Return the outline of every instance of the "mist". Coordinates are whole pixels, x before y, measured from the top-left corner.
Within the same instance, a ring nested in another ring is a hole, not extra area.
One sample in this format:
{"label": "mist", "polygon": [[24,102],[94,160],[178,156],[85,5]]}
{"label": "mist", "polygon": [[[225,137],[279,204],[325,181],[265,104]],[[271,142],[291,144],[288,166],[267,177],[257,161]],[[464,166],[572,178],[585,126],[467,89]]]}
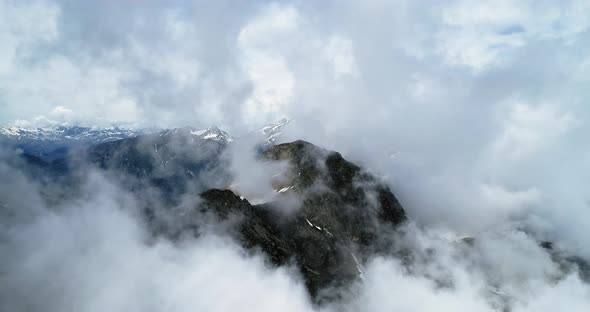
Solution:
{"label": "mist", "polygon": [[[458,310],[495,311],[510,307],[511,311],[546,311],[565,306],[572,311],[586,311],[590,286],[583,282],[576,266],[561,267],[530,233],[517,230],[510,224],[481,234],[472,242],[439,229],[423,229],[412,221],[397,233],[383,233],[381,239],[387,241],[394,239],[398,250],[409,248],[412,260],[410,266],[396,255],[396,250],[371,258],[363,268],[362,279],[347,291],[345,299],[320,306],[315,305],[308,296],[300,275],[294,267],[274,267],[267,262],[262,254],[249,252],[231,237],[228,225],[204,215],[192,215],[204,224],[199,236],[173,241],[151,235],[147,222],[140,214],[141,194],[126,192],[119,181],[100,171],[90,170],[79,192],[57,205],[48,204],[39,193],[43,187],[8,165],[2,165],[2,172],[14,182],[2,188],[4,222],[0,233],[2,302],[2,309],[14,311],[98,311],[103,309],[134,311],[227,311],[232,310],[273,311],[278,308],[290,311],[392,311],[454,311]],[[199,204],[198,199],[187,194],[187,198],[176,208],[159,212],[173,214]],[[7,194],[25,190],[31,195],[11,200]]]}

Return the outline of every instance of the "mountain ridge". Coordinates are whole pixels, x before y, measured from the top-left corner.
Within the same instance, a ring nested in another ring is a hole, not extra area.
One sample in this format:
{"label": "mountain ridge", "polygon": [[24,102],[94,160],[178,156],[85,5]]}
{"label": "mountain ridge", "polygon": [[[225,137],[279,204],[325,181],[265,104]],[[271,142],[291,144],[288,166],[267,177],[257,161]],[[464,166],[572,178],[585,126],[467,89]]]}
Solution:
{"label": "mountain ridge", "polygon": [[[260,139],[251,149],[239,149],[241,153],[254,153],[259,164],[287,164],[285,171],[273,175],[270,182],[274,196],[258,204],[232,187],[233,178],[225,151],[244,137],[234,138],[216,126],[200,130],[190,127],[176,128],[92,145],[76,158],[69,154],[50,162],[22,152],[20,156],[31,177],[48,185],[47,200],[53,203],[66,199],[83,183],[87,170],[103,170],[104,174],[115,178],[114,183],[136,198],[139,206],[138,214],[147,228],[148,241],[164,239],[174,244],[200,237],[210,226],[223,228],[223,234],[231,236],[247,252],[262,255],[270,266],[288,266],[297,270],[313,302],[318,304],[343,299],[363,278],[365,267],[374,256],[386,254],[396,257],[411,270],[413,261],[426,261],[415,254],[397,238],[403,236],[408,222],[406,212],[390,187],[377,175],[346,159],[340,154],[301,140],[275,144],[283,123],[264,132],[273,140]],[[578,271],[581,279],[587,282],[590,277],[590,264],[582,258],[562,253],[549,242],[539,242],[563,273]],[[478,238],[468,237],[460,240],[462,248],[478,248]],[[489,291],[495,296],[505,296],[506,292],[498,287]],[[62,193],[55,193],[55,185],[63,182]],[[434,279],[443,286],[449,281]]]}
{"label": "mountain ridge", "polygon": [[[379,232],[393,230],[405,222],[407,218],[404,209],[388,186],[367,171],[343,158],[341,154],[327,150],[302,140],[278,144],[274,143],[282,127],[288,124],[285,120],[265,128],[260,132],[269,137],[257,146],[250,146],[259,164],[286,163],[286,170],[270,180],[275,195],[270,201],[255,205],[229,189],[233,178],[225,151],[236,139],[215,126],[200,130],[190,127],[167,129],[157,132],[97,143],[76,151],[78,155],[71,155],[48,162],[34,156],[23,155],[25,162],[36,169],[30,171],[38,177],[45,175],[49,181],[58,176],[68,183],[67,188],[75,189],[80,177],[68,180],[69,176],[88,167],[114,173],[121,185],[137,196],[148,198],[142,204],[142,214],[153,236],[176,241],[183,237],[199,236],[203,215],[213,213],[219,220],[236,219],[234,237],[248,250],[262,252],[272,265],[280,266],[294,264],[300,272],[311,297],[318,303],[332,299],[329,290],[348,287],[361,277],[364,263],[371,253],[380,249]],[[187,196],[198,199],[196,205],[178,216],[172,210]]]}

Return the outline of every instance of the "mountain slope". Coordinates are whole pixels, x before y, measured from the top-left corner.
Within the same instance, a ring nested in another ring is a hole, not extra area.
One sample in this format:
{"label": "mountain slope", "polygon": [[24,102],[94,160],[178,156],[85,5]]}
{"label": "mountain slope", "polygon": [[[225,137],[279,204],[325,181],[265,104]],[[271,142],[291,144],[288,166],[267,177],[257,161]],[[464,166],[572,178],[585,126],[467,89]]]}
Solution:
{"label": "mountain slope", "polygon": [[[304,141],[298,141],[269,147],[261,156],[263,161],[289,161],[289,171],[275,183],[280,195],[276,201],[259,205],[252,205],[245,199],[228,190],[212,189],[200,194],[203,203],[198,207],[202,212],[213,211],[223,220],[234,214],[241,216],[236,237],[246,246],[262,250],[275,265],[282,265],[294,260],[299,268],[311,295],[319,302],[330,298],[329,289],[333,287],[345,287],[362,275],[362,267],[369,254],[379,250],[378,232],[394,229],[406,220],[405,212],[389,188],[354,164],[345,160],[340,154],[324,150]],[[199,220],[185,224],[185,230],[192,230],[198,226]]]}
{"label": "mountain slope", "polygon": [[157,133],[98,144],[90,147],[86,153],[88,161],[102,169],[108,170],[133,177],[139,181],[155,187],[160,190],[165,198],[172,200],[190,189],[194,191],[202,191],[211,187],[219,187],[229,184],[229,177],[226,171],[226,161],[222,156],[223,150],[234,140],[227,133],[215,127],[199,130],[189,127],[165,130]]}

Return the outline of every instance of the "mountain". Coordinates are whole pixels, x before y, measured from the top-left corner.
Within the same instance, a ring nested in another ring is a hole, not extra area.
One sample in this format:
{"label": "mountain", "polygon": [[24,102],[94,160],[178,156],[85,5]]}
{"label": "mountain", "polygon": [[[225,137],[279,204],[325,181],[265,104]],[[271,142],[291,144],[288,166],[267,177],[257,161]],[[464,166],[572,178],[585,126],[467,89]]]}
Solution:
{"label": "mountain", "polygon": [[124,173],[158,188],[166,198],[173,199],[175,195],[186,192],[188,186],[192,186],[194,190],[203,190],[209,187],[222,186],[230,183],[228,173],[223,169],[227,166],[222,154],[225,149],[233,140],[230,135],[216,127],[198,130],[190,127],[170,129],[156,133],[107,142],[91,146],[85,153],[88,161],[102,169]]}
{"label": "mountain", "polygon": [[233,139],[230,135],[216,127],[198,130],[190,127],[170,129],[156,133],[143,135],[94,145],[89,148],[87,153],[90,161],[105,169],[119,169],[139,177],[143,176],[156,177],[167,176],[177,174],[185,174],[196,176],[205,163],[213,158],[218,158],[221,152]]}
{"label": "mountain", "polygon": [[274,143],[278,137],[282,134],[282,129],[291,122],[291,120],[286,118],[284,118],[279,121],[268,125],[257,131],[259,133],[266,137],[266,141],[269,145],[270,144]]}
{"label": "mountain", "polygon": [[[293,264],[299,269],[311,296],[318,302],[333,299],[329,289],[347,287],[362,277],[364,264],[370,255],[383,249],[379,235],[394,230],[406,220],[405,211],[388,186],[359,166],[345,159],[337,152],[329,151],[304,141],[276,144],[275,139],[287,121],[278,124],[264,128],[261,132],[269,138],[259,146],[251,146],[261,164],[285,163],[287,167],[283,173],[275,175],[271,183],[276,195],[272,201],[254,205],[247,199],[229,189],[233,178],[225,151],[236,139],[216,127],[199,130],[189,127],[169,129],[154,133],[94,143],[72,155],[49,161],[22,152],[21,156],[34,177],[73,177],[61,179],[69,184],[63,188],[74,192],[87,167],[104,170],[137,198],[150,233],[156,238],[165,238],[174,242],[189,237],[199,237],[207,216],[214,216],[220,223],[229,222],[230,232],[248,250],[260,250],[272,264],[277,266]],[[198,200],[184,210],[177,211],[187,196]],[[52,140],[38,135],[38,141]],[[46,183],[53,189],[54,183]]]}
{"label": "mountain", "polygon": [[97,128],[73,126],[60,126],[52,128],[41,128],[31,129],[13,126],[9,127],[0,128],[0,142],[7,144],[16,146],[24,151],[28,154],[36,156],[46,160],[51,160],[63,157],[70,148],[80,146],[89,145],[118,140],[148,133],[146,130],[135,130],[115,127],[109,128]]}
{"label": "mountain", "polygon": [[[113,140],[95,141],[88,139],[84,147],[50,160],[13,150],[18,157],[11,165],[20,168],[41,185],[40,192],[46,201],[56,205],[75,196],[89,170],[100,170],[133,197],[137,212],[147,229],[146,242],[165,240],[176,245],[197,238],[214,228],[217,234],[232,236],[247,252],[262,254],[270,266],[289,266],[298,270],[309,294],[315,303],[321,304],[344,298],[356,283],[362,281],[366,263],[375,256],[387,254],[398,258],[409,269],[421,258],[395,237],[408,234],[398,230],[407,222],[406,212],[388,185],[358,165],[346,159],[340,154],[301,140],[278,144],[277,139],[288,120],[262,128],[255,135],[263,135],[249,151],[256,154],[257,165],[285,169],[273,175],[270,182],[274,196],[268,202],[261,203],[233,189],[234,181],[226,151],[234,144],[249,143],[251,138],[235,138],[216,127],[198,130],[190,127],[171,129]],[[565,253],[548,241],[538,242],[565,276],[576,271],[582,280],[590,283],[590,262],[578,256]],[[479,241],[475,236],[460,239],[461,248],[477,250]],[[509,306],[506,292],[494,286],[490,291],[504,305]],[[55,142],[50,136],[38,138],[38,142]],[[0,197],[0,209],[9,205]],[[426,261],[435,254],[426,249]],[[249,149],[238,149],[238,153],[247,153]],[[252,183],[260,183],[259,179],[252,178]],[[433,280],[443,286],[445,281]]]}
{"label": "mountain", "polygon": [[[245,247],[263,251],[274,265],[283,265],[294,261],[301,273],[312,297],[318,302],[333,299],[327,290],[337,287],[346,287],[362,276],[364,262],[370,254],[381,250],[377,234],[393,230],[407,219],[405,212],[395,196],[387,186],[358,166],[346,160],[339,153],[324,150],[303,140],[271,146],[260,155],[261,160],[270,162],[285,161],[290,165],[288,171],[273,183],[278,196],[274,201],[254,206],[246,199],[229,190],[211,189],[200,194],[203,203],[194,208],[202,213],[213,212],[222,220],[230,219],[235,214],[240,221],[237,225],[236,237]],[[182,232],[194,233],[201,221],[198,217],[199,213],[193,213],[194,217],[177,222],[169,229],[160,226],[158,230],[173,237],[183,237]]]}
{"label": "mountain", "polygon": [[53,128],[42,128],[30,129],[13,126],[9,127],[0,128],[0,135],[10,139],[21,141],[33,141],[60,142],[64,143],[68,142],[97,143],[109,141],[135,136],[144,132],[128,129],[115,127],[111,128],[95,128],[75,126],[60,126]]}

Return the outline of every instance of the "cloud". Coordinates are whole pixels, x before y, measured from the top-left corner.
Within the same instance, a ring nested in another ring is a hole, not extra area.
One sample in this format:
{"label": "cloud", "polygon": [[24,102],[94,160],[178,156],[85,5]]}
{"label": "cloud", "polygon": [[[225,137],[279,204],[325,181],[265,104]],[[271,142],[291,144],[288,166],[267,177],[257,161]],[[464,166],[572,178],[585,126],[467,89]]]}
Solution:
{"label": "cloud", "polygon": [[[136,199],[99,173],[90,173],[82,188],[83,196],[58,207],[48,207],[34,196],[20,201],[19,207],[14,212],[28,218],[11,218],[11,224],[4,224],[0,230],[2,256],[0,262],[3,268],[0,284],[6,291],[1,294],[0,307],[4,310],[35,311],[39,310],[52,311],[71,309],[82,311],[100,311],[106,309],[117,311],[191,311],[195,310],[220,311],[243,309],[254,311],[270,311],[281,305],[287,311],[308,311],[312,309],[303,285],[288,268],[270,269],[260,255],[250,256],[235,242],[224,236],[208,233],[199,239],[175,245],[167,241],[159,240],[151,243],[144,223],[137,213]],[[33,195],[37,194],[37,186],[22,180],[21,190],[26,189]],[[18,174],[3,165],[0,169],[14,177]],[[11,206],[19,202],[3,202],[2,213]],[[3,201],[7,198],[3,188]]]}
{"label": "cloud", "polygon": [[522,158],[540,149],[544,146],[552,143],[575,125],[576,121],[573,115],[568,112],[562,113],[547,105],[533,106],[521,103],[511,104],[507,119],[504,123],[503,132],[494,144],[497,153],[506,155],[510,158]]}
{"label": "cloud", "polygon": [[358,74],[358,70],[352,47],[352,43],[349,39],[335,35],[334,34],[329,40],[325,48],[325,59],[332,64],[332,70],[334,79],[337,79],[343,76],[350,75],[354,76],[354,75]]}
{"label": "cloud", "polygon": [[[415,276],[409,276],[404,274],[399,264],[386,259],[378,258],[371,263],[366,274],[367,286],[363,290],[360,301],[356,307],[359,311],[363,309],[370,311],[389,311],[393,310],[410,311],[455,311],[459,310],[480,311],[491,311],[489,306],[478,293],[476,285],[472,285],[469,280],[461,280],[455,289],[438,289],[431,280]],[[462,276],[462,279],[467,279],[467,276]]]}
{"label": "cloud", "polygon": [[464,1],[457,1],[443,10],[442,17],[444,27],[438,34],[439,51],[450,64],[466,65],[476,73],[496,66],[508,65],[512,57],[518,49],[539,40],[547,40],[566,41],[575,40],[576,36],[586,31],[590,25],[580,19],[590,13],[588,5],[582,1],[569,1],[557,8],[546,1],[537,2],[499,1],[491,3]]}
{"label": "cloud", "polygon": [[[409,223],[404,235],[396,238],[398,248],[412,255],[413,261],[408,265],[403,265],[401,258],[386,254],[372,258],[363,268],[363,279],[349,292],[343,293],[342,300],[318,306],[311,303],[300,276],[292,267],[272,268],[260,254],[247,252],[212,220],[198,238],[188,238],[174,242],[152,238],[141,215],[141,198],[147,195],[127,193],[118,183],[99,172],[88,171],[77,194],[70,194],[57,206],[47,204],[39,194],[43,187],[30,181],[6,163],[1,163],[0,171],[14,182],[1,189],[3,220],[10,220],[0,228],[0,263],[3,268],[0,283],[7,291],[0,294],[0,308],[11,310],[34,310],[59,311],[72,308],[81,311],[121,310],[130,311],[191,310],[222,311],[239,309],[249,311],[275,311],[278,307],[288,311],[341,311],[344,307],[352,311],[388,311],[395,309],[410,311],[496,311],[510,302],[515,311],[542,311],[558,304],[578,309],[587,306],[589,286],[580,281],[575,272],[562,276],[548,253],[530,236],[523,232],[490,232],[479,236],[468,245],[455,237],[443,236],[436,228],[424,231]],[[17,199],[6,195],[15,194],[15,190],[28,190],[29,196]]]}
{"label": "cloud", "polygon": [[0,2],[1,21],[2,30],[0,34],[3,44],[2,50],[1,48],[0,74],[4,74],[16,69],[14,62],[19,59],[24,58],[31,57],[30,52],[44,43],[49,43],[55,41],[59,36],[57,21],[59,17],[59,8],[54,4],[42,1],[26,4],[4,2]]}
{"label": "cloud", "polygon": [[289,69],[282,55],[273,50],[277,49],[277,42],[274,38],[285,38],[291,36],[295,33],[299,23],[297,11],[293,7],[282,8],[277,5],[270,7],[241,29],[238,41],[243,66],[245,71],[252,82],[253,88],[252,95],[247,99],[243,109],[244,117],[248,120],[252,119],[256,120],[257,116],[265,116],[275,114],[282,111],[284,106],[292,100],[294,80],[293,75]]}
{"label": "cloud", "polygon": [[583,298],[587,298],[589,294],[586,286],[575,276],[570,276],[563,282],[556,285],[546,285],[544,289],[538,295],[537,299],[528,304],[521,304],[515,311],[551,311],[560,306],[567,306],[570,311],[585,311],[589,303]]}

